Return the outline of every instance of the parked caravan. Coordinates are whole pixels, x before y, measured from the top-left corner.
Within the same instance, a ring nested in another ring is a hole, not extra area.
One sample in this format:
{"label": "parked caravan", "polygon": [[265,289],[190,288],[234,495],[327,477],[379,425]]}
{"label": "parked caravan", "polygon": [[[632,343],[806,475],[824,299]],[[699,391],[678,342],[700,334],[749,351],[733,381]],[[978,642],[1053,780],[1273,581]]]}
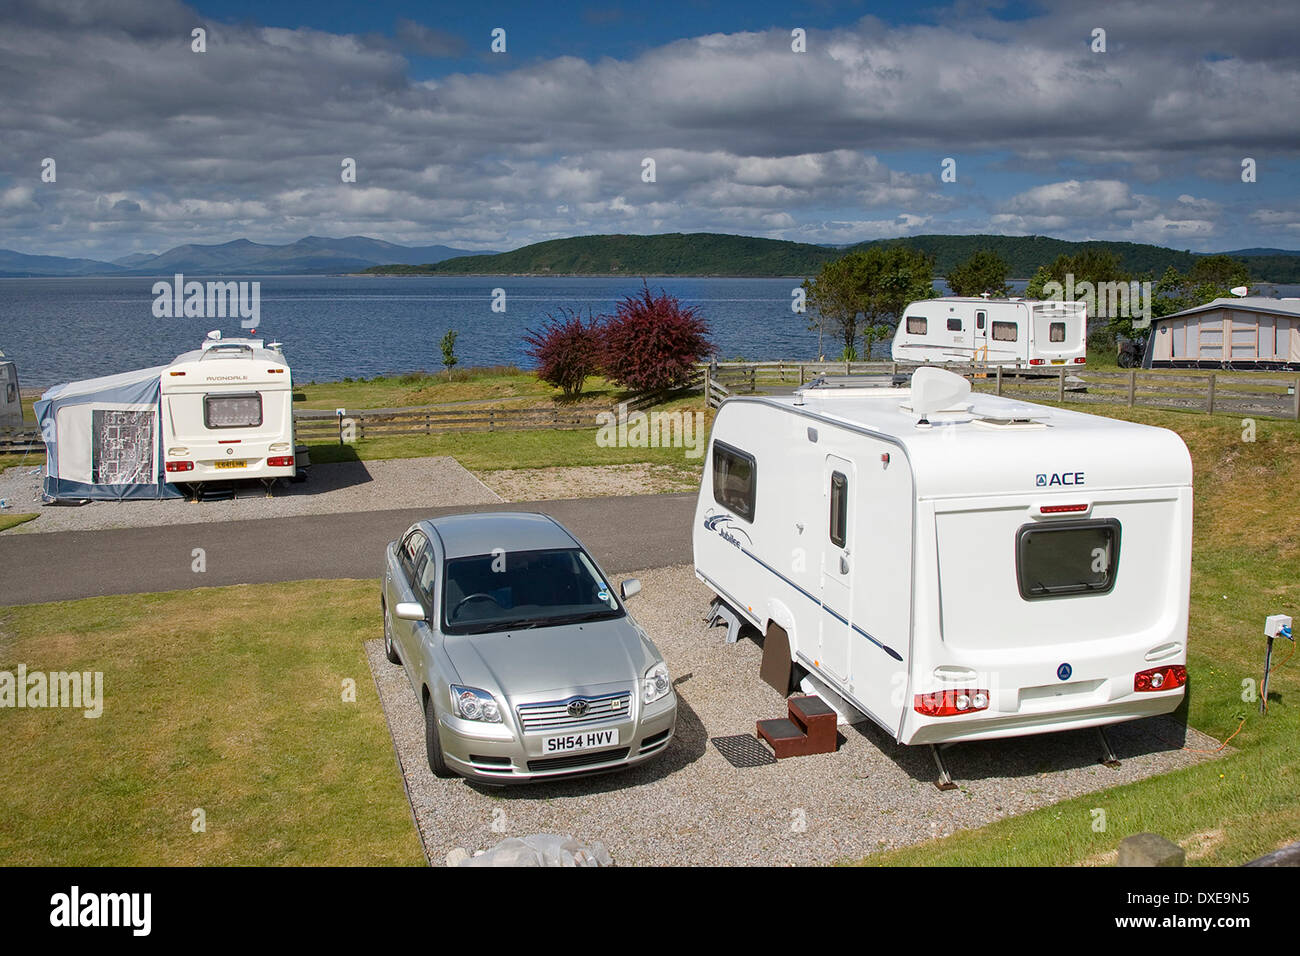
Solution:
{"label": "parked caravan", "polygon": [[252,478],[267,481],[296,475],[290,368],[277,344],[267,345],[262,339],[222,338],[215,332],[197,349],[180,355],[161,372],[161,403],[167,480],[190,484]]}
{"label": "parked caravan", "polygon": [[901,315],[892,346],[892,359],[901,362],[932,363],[984,363],[996,365],[1050,366],[1086,364],[1087,307],[1081,302],[951,297],[912,302]]}
{"label": "parked caravan", "polygon": [[160,406],[160,376],[163,366],[59,385],[46,391],[34,406],[37,423],[47,450],[43,494],[50,501],[109,500],[180,497],[180,491],[168,483],[162,465]]}
{"label": "parked caravan", "polygon": [[21,428],[24,424],[24,415],[21,403],[20,391],[16,366],[13,361],[6,359],[3,352],[0,352],[0,428]]}
{"label": "parked caravan", "polygon": [[1184,697],[1192,526],[1192,468],[1187,448],[1173,431],[970,392],[969,381],[943,370],[923,367],[911,377],[820,379],[789,396],[731,398],[720,407],[711,435],[693,527],[694,568],[723,618],[751,624],[764,636],[762,675],[785,695],[800,687],[824,696],[849,722],[870,718],[902,744],[932,744],[1092,727],[1173,711]]}

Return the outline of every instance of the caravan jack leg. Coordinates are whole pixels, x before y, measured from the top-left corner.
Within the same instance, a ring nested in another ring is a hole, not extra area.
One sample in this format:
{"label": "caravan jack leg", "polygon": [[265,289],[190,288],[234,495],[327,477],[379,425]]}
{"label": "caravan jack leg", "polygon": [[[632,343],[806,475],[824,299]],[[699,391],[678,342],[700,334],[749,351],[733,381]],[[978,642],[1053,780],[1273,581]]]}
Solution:
{"label": "caravan jack leg", "polygon": [[958,789],[957,785],[953,781],[942,758],[939,745],[930,744],[930,749],[939,773],[939,777],[934,783],[937,788],[941,791],[948,791]]}
{"label": "caravan jack leg", "polygon": [[1103,727],[1098,727],[1097,732],[1102,754],[1099,762],[1111,769],[1119,769],[1121,765],[1114,753],[1107,738]]}

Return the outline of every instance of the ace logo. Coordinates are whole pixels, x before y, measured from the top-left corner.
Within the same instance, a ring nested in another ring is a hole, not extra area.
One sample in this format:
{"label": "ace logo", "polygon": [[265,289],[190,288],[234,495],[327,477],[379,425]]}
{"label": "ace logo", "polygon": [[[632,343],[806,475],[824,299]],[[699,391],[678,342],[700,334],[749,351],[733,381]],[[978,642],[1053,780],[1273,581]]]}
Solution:
{"label": "ace logo", "polygon": [[1065,472],[1067,473],[1037,474],[1036,479],[1036,487],[1067,486],[1082,486],[1085,482],[1085,475],[1081,472]]}

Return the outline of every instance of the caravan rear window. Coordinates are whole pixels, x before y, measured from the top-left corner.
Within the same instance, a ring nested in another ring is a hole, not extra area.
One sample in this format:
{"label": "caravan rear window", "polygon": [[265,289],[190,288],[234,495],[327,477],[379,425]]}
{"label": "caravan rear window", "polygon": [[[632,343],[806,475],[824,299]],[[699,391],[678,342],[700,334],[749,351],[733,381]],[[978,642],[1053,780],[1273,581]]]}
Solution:
{"label": "caravan rear window", "polygon": [[1018,326],[1017,322],[995,321],[992,324],[992,338],[996,341],[1018,341]]}
{"label": "caravan rear window", "polygon": [[224,428],[260,426],[263,420],[262,399],[260,393],[241,393],[224,395],[204,395],[204,409],[205,427],[210,428]]}
{"label": "caravan rear window", "polygon": [[1120,523],[1114,519],[1027,525],[1019,528],[1016,541],[1017,575],[1020,594],[1026,600],[1077,595],[1109,593],[1114,586],[1119,557]]}
{"label": "caravan rear window", "polygon": [[747,521],[753,521],[755,507],[756,465],[754,457],[730,446],[715,441],[713,451],[713,489],[716,502]]}
{"label": "caravan rear window", "polygon": [[1063,322],[1051,322],[1049,326],[1049,341],[1053,343],[1063,343],[1066,339],[1066,324]]}
{"label": "caravan rear window", "polygon": [[906,320],[906,329],[909,334],[914,334],[925,335],[927,332],[928,322],[926,317],[912,316],[908,316]]}

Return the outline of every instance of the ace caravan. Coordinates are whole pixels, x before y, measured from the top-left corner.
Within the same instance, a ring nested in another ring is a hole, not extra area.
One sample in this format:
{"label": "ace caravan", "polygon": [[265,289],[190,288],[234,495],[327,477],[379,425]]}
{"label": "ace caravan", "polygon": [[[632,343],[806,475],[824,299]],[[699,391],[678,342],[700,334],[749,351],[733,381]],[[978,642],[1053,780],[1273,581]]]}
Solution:
{"label": "ace caravan", "polygon": [[711,436],[692,530],[696,576],[717,594],[716,610],[736,630],[746,621],[764,635],[762,676],[785,695],[800,687],[822,695],[850,723],[869,717],[902,744],[932,744],[1092,727],[1171,712],[1184,694],[1192,527],[1192,471],[1188,450],[1173,431],[971,393],[967,380],[937,368],[921,368],[910,379],[820,379],[791,396],[731,398],[721,406]]}
{"label": "ace caravan", "polygon": [[184,353],[161,371],[161,416],[166,478],[169,482],[190,484],[252,478],[268,481],[296,475],[293,425],[291,371],[276,342],[267,346],[262,339],[223,339],[215,332],[196,350]]}
{"label": "ace caravan", "polygon": [[1082,302],[950,297],[909,303],[900,318],[892,346],[892,359],[901,362],[932,363],[977,363],[1030,366],[1080,366],[1086,363],[1086,305]]}

